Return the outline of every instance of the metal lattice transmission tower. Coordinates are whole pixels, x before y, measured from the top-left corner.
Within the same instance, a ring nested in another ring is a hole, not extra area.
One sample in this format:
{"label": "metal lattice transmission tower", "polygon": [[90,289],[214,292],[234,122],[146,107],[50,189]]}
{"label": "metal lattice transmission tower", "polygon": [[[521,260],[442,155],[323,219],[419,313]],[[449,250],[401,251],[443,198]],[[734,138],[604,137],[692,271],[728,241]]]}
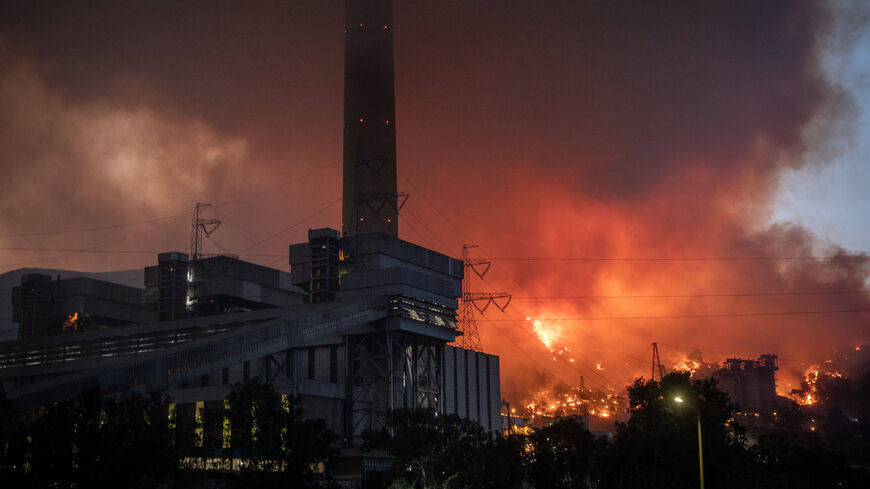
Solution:
{"label": "metal lattice transmission tower", "polygon": [[196,203],[191,225],[190,260],[188,264],[188,299],[189,301],[196,297],[197,271],[198,260],[204,256],[202,252],[202,247],[204,239],[210,236],[220,225],[221,221],[215,218],[205,218],[202,213],[203,209],[211,207],[211,204],[200,203]]}
{"label": "metal lattice transmission tower", "polygon": [[652,346],[652,351],[651,374],[651,380],[656,381],[656,377],[658,377],[658,381],[661,381],[664,375],[664,367],[661,363],[658,350],[657,343],[653,341]]}
{"label": "metal lattice transmission tower", "polygon": [[[507,308],[511,300],[511,295],[503,292],[473,292],[471,286],[472,272],[482,279],[491,267],[491,262],[484,259],[474,259],[469,256],[469,249],[478,247],[478,245],[463,244],[461,256],[464,266],[464,276],[462,284],[462,296],[459,311],[459,330],[464,334],[460,337],[459,345],[463,348],[481,352],[482,348],[475,317],[475,309],[482,314],[491,304],[503,311]],[[497,301],[506,299],[502,305]]]}

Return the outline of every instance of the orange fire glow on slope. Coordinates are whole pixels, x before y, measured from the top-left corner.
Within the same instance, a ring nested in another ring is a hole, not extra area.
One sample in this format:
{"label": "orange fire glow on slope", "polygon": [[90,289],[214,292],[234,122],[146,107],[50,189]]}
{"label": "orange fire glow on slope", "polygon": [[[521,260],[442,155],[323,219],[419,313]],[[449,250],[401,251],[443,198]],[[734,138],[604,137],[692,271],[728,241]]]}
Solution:
{"label": "orange fire glow on slope", "polygon": [[[523,416],[533,419],[537,417],[547,418],[577,415],[585,416],[589,415],[603,418],[618,417],[625,412],[626,399],[611,386],[604,386],[598,389],[587,389],[584,385],[574,386],[559,384],[528,392],[521,402],[524,406]],[[562,338],[563,328],[555,322],[527,317],[525,321],[530,322],[538,340],[552,355],[552,362],[565,361],[569,367],[578,364],[576,357],[583,352],[573,351],[559,342]],[[598,372],[604,372],[603,362],[597,360],[592,368]]]}
{"label": "orange fire glow on slope", "polygon": [[673,370],[679,372],[687,372],[693,376],[698,370],[701,366],[701,362],[691,359],[685,358],[673,366]]}
{"label": "orange fire glow on slope", "polygon": [[[500,256],[563,258],[567,260],[499,260],[489,277],[494,290],[506,290],[516,295],[510,307],[525,320],[522,324],[483,320],[478,324],[485,348],[502,357],[503,390],[515,401],[532,399],[531,386],[561,383],[572,386],[576,374],[552,358],[567,355],[592,382],[623,387],[639,376],[649,377],[650,343],[659,342],[663,364],[696,373],[703,363],[716,364],[730,357],[754,357],[766,351],[785,357],[819,362],[824,352],[868,341],[868,314],[824,312],[870,309],[870,301],[863,289],[868,260],[827,251],[834,258],[784,259],[809,255],[813,238],[798,228],[759,228],[748,235],[735,215],[734,202],[712,189],[731,186],[726,178],[713,183],[703,176],[689,174],[675,178],[674,187],[687,190],[658,196],[637,206],[626,204],[605,208],[576,195],[560,197],[554,189],[534,189],[535,177],[514,177],[532,186],[531,193],[548,193],[548,207],[524,212],[514,208],[512,226],[532,228],[536,240],[495,244],[495,249],[512,249]],[[721,197],[722,201],[696,212],[698,202],[704,201],[690,189]],[[788,368],[776,373],[779,386],[800,381]],[[704,352],[705,362],[682,356],[695,348]],[[683,222],[665,230],[655,224],[667,220]],[[559,223],[583,223],[582,232]],[[529,356],[543,364],[547,371],[534,365]],[[492,232],[489,240],[498,240],[503,234]],[[523,220],[525,213],[536,217],[535,222]],[[819,328],[819,321],[830,323],[830,329]],[[509,227],[508,223],[495,223],[496,228]],[[601,372],[609,383],[593,375]],[[531,337],[540,347],[528,346]],[[604,372],[595,368],[601,361]]]}
{"label": "orange fire glow on slope", "polygon": [[573,387],[563,391],[551,390],[541,390],[532,394],[531,399],[527,401],[521,414],[528,418],[543,417],[556,417],[578,415],[584,416],[589,415],[603,418],[616,417],[623,413],[627,406],[626,398],[616,393]]}
{"label": "orange fire glow on slope", "polygon": [[812,365],[805,371],[803,380],[800,383],[800,388],[794,389],[788,394],[794,401],[803,406],[812,406],[824,401],[824,396],[820,392],[819,388],[821,383],[835,381],[839,379],[846,379],[846,373],[834,366],[832,361],[829,360],[820,364]]}

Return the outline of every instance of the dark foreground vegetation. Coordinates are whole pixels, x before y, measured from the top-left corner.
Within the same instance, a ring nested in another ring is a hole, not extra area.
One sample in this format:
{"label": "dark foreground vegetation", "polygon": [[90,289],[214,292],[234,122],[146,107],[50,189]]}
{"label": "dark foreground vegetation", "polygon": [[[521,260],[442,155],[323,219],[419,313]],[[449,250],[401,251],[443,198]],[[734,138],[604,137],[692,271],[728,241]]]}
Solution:
{"label": "dark foreground vegetation", "polygon": [[[699,488],[697,429],[700,412],[706,488],[870,488],[868,429],[867,417],[852,421],[853,429],[845,432],[839,425],[815,433],[769,430],[749,444],[745,430],[735,419],[736,409],[712,381],[694,381],[680,374],[670,374],[660,382],[637,380],[629,389],[629,421],[617,424],[614,437],[594,436],[578,421],[567,418],[525,436],[492,437],[475,422],[422,410],[390,412],[387,429],[366,433],[363,451],[394,460],[389,470],[368,472],[365,488]],[[56,404],[25,417],[15,411],[5,397],[0,397],[0,479],[3,487],[112,488],[278,487],[333,486],[330,461],[335,459],[340,442],[322,421],[303,420],[292,401],[256,379],[233,387],[220,411],[171,415],[170,401],[164,396],[104,398],[95,391],[86,391],[76,400]],[[220,458],[247,461],[235,471],[203,464]],[[865,391],[861,414],[868,415]],[[683,404],[673,403],[674,396],[681,396]]]}
{"label": "dark foreground vegetation", "polygon": [[[0,474],[0,488],[176,488],[223,487],[229,488],[304,487],[319,462],[329,459],[335,437],[322,420],[302,420],[292,400],[277,394],[271,385],[256,380],[234,385],[222,406],[197,414],[193,405],[185,412],[172,406],[166,395],[129,396],[119,399],[103,397],[95,390],[86,390],[77,399],[51,405],[30,416],[19,416],[4,396],[0,397]],[[229,461],[229,467],[207,470],[206,463],[219,464],[220,460]],[[230,471],[232,459],[246,461]]]}
{"label": "dark foreground vegetation", "polygon": [[[780,433],[770,430],[751,446],[747,441],[745,429],[735,421],[736,408],[712,380],[694,381],[682,374],[670,374],[660,382],[637,380],[628,390],[630,405],[628,422],[617,424],[614,437],[595,437],[574,419],[566,419],[534,432],[528,437],[514,436],[494,439],[485,435],[477,425],[453,416],[436,416],[431,412],[394,412],[390,420],[393,435],[384,431],[368,435],[369,446],[384,448],[401,460],[372,481],[371,487],[394,488],[521,488],[696,488],[700,486],[698,465],[697,412],[701,417],[705,480],[705,488],[756,488],[760,489],[813,488],[869,488],[870,484],[867,419],[857,423],[851,438],[863,442],[863,450],[840,452],[841,440],[818,433],[795,436],[793,431]],[[673,402],[675,395],[683,399],[683,405]]]}

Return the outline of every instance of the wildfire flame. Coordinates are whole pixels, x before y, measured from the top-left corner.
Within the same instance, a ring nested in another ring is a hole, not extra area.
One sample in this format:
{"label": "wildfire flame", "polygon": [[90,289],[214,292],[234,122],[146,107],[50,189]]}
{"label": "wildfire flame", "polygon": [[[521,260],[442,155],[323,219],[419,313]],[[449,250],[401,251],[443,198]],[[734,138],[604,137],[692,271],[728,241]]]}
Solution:
{"label": "wildfire flame", "polygon": [[62,332],[65,333],[70,332],[74,332],[78,331],[79,323],[79,312],[74,312],[67,317],[62,326]]}
{"label": "wildfire flame", "polygon": [[[551,418],[578,415],[585,416],[593,416],[605,418],[616,416],[619,412],[624,411],[627,401],[613,390],[606,391],[585,389],[585,387],[568,387],[562,386],[563,388],[543,389],[529,396],[530,400],[526,401],[522,415],[533,420],[537,417]],[[569,362],[575,362],[574,352],[559,343],[563,335],[562,327],[557,324],[528,317],[525,319],[531,323],[538,340],[554,355],[552,359],[557,360],[557,356],[562,356]],[[597,371],[605,370],[603,362],[599,361],[594,364]]]}
{"label": "wildfire flame", "polygon": [[805,371],[803,379],[800,384],[801,388],[792,390],[790,395],[794,401],[803,406],[811,406],[817,404],[822,400],[819,395],[818,390],[818,383],[820,379],[829,378],[838,378],[842,379],[846,378],[845,373],[835,368],[831,360],[827,360],[822,365],[812,365]]}
{"label": "wildfire flame", "polygon": [[540,342],[544,344],[549,351],[556,353],[555,343],[560,339],[562,333],[560,325],[549,323],[536,319],[527,318],[527,320],[531,320],[533,325],[533,329],[537,336]]}
{"label": "wildfire flame", "polygon": [[558,392],[554,390],[541,390],[534,394],[531,401],[526,404],[524,415],[528,417],[556,417],[578,415],[585,416],[590,415],[604,418],[617,416],[626,406],[626,400],[612,391],[605,391],[585,389],[573,387],[566,392]]}
{"label": "wildfire flame", "polygon": [[687,358],[685,358],[680,362],[679,362],[673,366],[673,370],[679,372],[688,372],[690,376],[694,376],[694,375],[702,365],[699,361]]}

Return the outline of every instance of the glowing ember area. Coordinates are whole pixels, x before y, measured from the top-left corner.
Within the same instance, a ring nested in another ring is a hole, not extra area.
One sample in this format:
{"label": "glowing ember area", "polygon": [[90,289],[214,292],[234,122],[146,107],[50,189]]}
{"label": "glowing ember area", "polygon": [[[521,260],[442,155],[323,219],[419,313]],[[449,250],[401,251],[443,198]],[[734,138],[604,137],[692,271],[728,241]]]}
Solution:
{"label": "glowing ember area", "polygon": [[821,391],[825,390],[824,386],[831,384],[840,380],[846,380],[846,375],[844,372],[834,368],[832,361],[828,361],[819,365],[813,365],[806,370],[803,379],[800,383],[800,388],[791,390],[790,396],[794,401],[803,406],[812,406],[824,402],[825,397]]}
{"label": "glowing ember area", "polygon": [[65,333],[70,332],[74,332],[78,331],[79,325],[79,314],[80,313],[76,312],[69,315],[62,325],[62,331]]}
{"label": "glowing ember area", "polygon": [[558,392],[554,390],[542,390],[532,395],[532,400],[525,405],[525,416],[531,418],[540,417],[549,418],[579,415],[584,416],[593,416],[605,418],[616,417],[621,413],[625,412],[627,405],[626,399],[612,391],[607,392],[598,390],[583,389],[578,387],[573,387],[564,392]]}

